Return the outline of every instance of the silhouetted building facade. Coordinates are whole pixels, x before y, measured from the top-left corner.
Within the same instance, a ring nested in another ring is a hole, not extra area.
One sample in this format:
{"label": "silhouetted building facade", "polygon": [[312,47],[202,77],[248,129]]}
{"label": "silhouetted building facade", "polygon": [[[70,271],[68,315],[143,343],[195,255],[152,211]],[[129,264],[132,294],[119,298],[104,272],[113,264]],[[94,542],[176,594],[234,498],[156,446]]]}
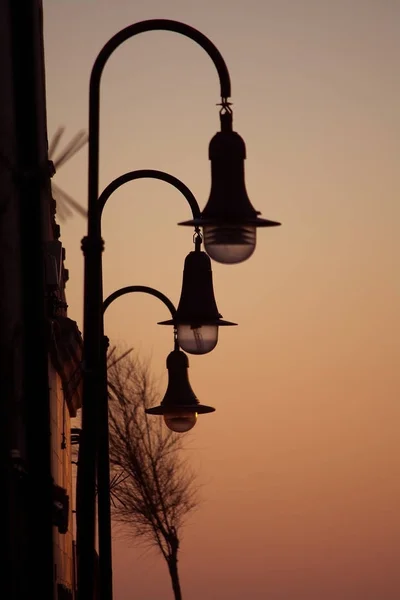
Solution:
{"label": "silhouetted building facade", "polygon": [[17,600],[38,596],[43,600],[74,598],[74,584],[72,521],[72,485],[70,419],[80,406],[81,337],[75,322],[67,317],[64,289],[69,275],[64,267],[64,252],[59,241],[59,228],[55,221],[55,204],[51,195],[51,167],[47,155],[47,140],[42,15],[42,0],[4,0],[0,5],[0,394],[0,451],[2,488],[5,505],[0,536],[2,547],[2,598]]}

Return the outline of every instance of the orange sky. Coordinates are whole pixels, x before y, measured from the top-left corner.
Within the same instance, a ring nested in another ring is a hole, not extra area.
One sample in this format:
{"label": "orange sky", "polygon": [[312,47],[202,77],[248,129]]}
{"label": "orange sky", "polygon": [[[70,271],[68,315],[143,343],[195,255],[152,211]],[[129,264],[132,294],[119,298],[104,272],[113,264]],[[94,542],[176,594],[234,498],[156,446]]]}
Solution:
{"label": "orange sky", "polygon": [[[259,231],[257,249],[250,261],[232,267],[212,263],[219,312],[240,326],[221,330],[218,347],[206,357],[190,357],[190,383],[201,401],[217,407],[215,414],[202,416],[190,437],[190,457],[199,472],[203,501],[185,529],[180,563],[184,600],[397,600],[400,596],[399,554],[400,548],[400,447],[398,429],[400,414],[400,282],[399,202],[400,110],[400,6],[396,0],[290,0],[204,1],[44,0],[49,138],[61,124],[67,127],[66,139],[87,126],[88,84],[91,67],[99,50],[114,33],[132,22],[150,18],[171,18],[187,22],[211,38],[224,56],[232,77],[235,128],[247,142],[246,182],[250,198],[263,217],[284,222],[281,228]],[[101,102],[101,188],[126,171],[142,168],[162,169],[183,180],[204,207],[211,186],[207,144],[218,128],[219,85],[212,62],[195,43],[169,32],[151,32],[126,42],[112,57],[104,73]],[[130,183],[113,195],[103,215],[105,295],[124,285],[150,285],[178,302],[184,257],[192,248],[192,231],[175,224],[191,216],[184,198],[167,184],[150,180]],[[120,299],[107,311],[106,331],[112,341],[132,345],[151,358],[156,375],[162,373],[173,340],[170,328],[156,326],[157,321],[169,318],[167,309],[156,299],[137,294]],[[167,571],[161,557],[136,549],[124,538],[115,541],[115,600],[172,598]],[[82,256],[79,243],[85,232],[85,220],[77,216],[62,224],[62,240],[67,251],[69,315],[82,326]],[[85,150],[58,171],[54,181],[82,204],[86,205],[87,166]]]}

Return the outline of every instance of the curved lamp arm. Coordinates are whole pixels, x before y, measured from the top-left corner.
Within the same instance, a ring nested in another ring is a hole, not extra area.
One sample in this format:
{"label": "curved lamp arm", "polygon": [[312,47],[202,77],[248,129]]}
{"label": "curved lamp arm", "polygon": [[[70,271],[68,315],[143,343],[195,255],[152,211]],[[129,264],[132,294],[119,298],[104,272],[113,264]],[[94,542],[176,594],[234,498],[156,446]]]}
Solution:
{"label": "curved lamp arm", "polygon": [[165,172],[151,169],[145,169],[143,170],[137,170],[126,173],[115,179],[103,190],[98,200],[98,204],[99,220],[100,220],[105,205],[110,196],[121,186],[133,180],[144,178],[151,178],[164,181],[172,185],[182,193],[186,199],[191,209],[194,220],[201,216],[201,211],[196,199],[193,194],[187,186],[177,178]]}
{"label": "curved lamp arm", "polygon": [[90,79],[89,98],[89,146],[88,169],[89,173],[88,214],[88,226],[89,234],[99,232],[99,221],[97,217],[98,182],[99,164],[99,127],[100,105],[100,81],[105,64],[115,49],[128,39],[136,35],[147,31],[160,30],[171,31],[185,36],[191,39],[203,48],[211,58],[217,70],[220,83],[222,104],[226,104],[228,99],[231,95],[231,86],[229,73],[225,61],[216,46],[202,33],[188,25],[177,21],[165,19],[152,19],[133,24],[123,29],[115,35],[107,42],[98,55],[93,66]]}
{"label": "curved lamp arm", "polygon": [[159,291],[153,288],[146,286],[135,285],[133,286],[127,286],[119,289],[111,294],[104,300],[103,305],[103,315],[107,309],[113,301],[122,296],[129,293],[138,292],[146,293],[158,298],[166,305],[170,312],[173,319],[175,318],[176,313],[176,309],[172,302],[169,299],[169,298]]}
{"label": "curved lamp arm", "polygon": [[192,27],[184,23],[178,21],[167,19],[151,19],[132,24],[121,30],[111,38],[107,42],[99,53],[92,68],[90,83],[90,90],[94,89],[99,86],[102,73],[105,65],[112,53],[124,42],[128,39],[143,32],[161,30],[175,32],[190,38],[205,50],[213,62],[217,70],[219,78],[221,98],[228,99],[231,95],[231,85],[229,73],[225,62],[221,54],[215,45],[204,34]]}

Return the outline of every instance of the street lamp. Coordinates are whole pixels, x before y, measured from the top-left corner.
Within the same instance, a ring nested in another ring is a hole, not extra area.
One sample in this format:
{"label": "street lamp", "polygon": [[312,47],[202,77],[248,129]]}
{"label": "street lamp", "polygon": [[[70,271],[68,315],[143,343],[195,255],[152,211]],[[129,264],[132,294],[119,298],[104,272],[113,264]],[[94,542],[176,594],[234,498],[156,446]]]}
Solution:
{"label": "street lamp", "polygon": [[186,354],[180,350],[177,343],[175,349],[168,355],[166,363],[169,378],[167,390],[161,404],[158,406],[146,409],[145,412],[150,415],[163,415],[164,421],[167,427],[174,432],[181,433],[191,430],[196,424],[198,415],[214,412],[214,408],[200,403],[196,397],[190,385],[187,372],[189,364]]}
{"label": "street lamp", "polygon": [[[177,21],[162,19],[155,19],[136,23],[121,30],[108,41],[97,56],[91,71],[89,93],[88,178],[88,235],[81,241],[84,257],[84,351],[82,425],[78,477],[78,563],[78,588],[79,600],[92,600],[94,595],[95,542],[95,499],[96,465],[99,444],[101,420],[109,417],[104,408],[100,409],[98,399],[102,399],[102,360],[104,328],[103,324],[102,255],[104,244],[101,235],[101,210],[99,200],[99,155],[100,85],[102,73],[111,54],[125,41],[138,34],[154,30],[167,30],[186,36],[201,46],[213,61],[219,76],[221,95],[221,133],[216,135],[210,146],[210,158],[212,162],[212,183],[210,199],[203,213],[194,217],[192,225],[203,228],[207,253],[213,258],[223,262],[240,262],[249,256],[254,249],[255,241],[254,227],[261,225],[257,214],[243,195],[244,181],[242,167],[244,163],[244,146],[229,127],[232,122],[232,112],[228,100],[231,94],[230,78],[225,62],[217,48],[207,37],[192,27]],[[100,586],[101,600],[112,600],[111,571],[107,582]],[[100,563],[100,573],[107,569],[111,570],[111,554],[106,559],[104,569]],[[242,185],[240,197],[230,183],[231,179]],[[278,223],[266,221],[262,226],[272,226]]]}
{"label": "street lamp", "polygon": [[[194,426],[199,413],[210,412],[214,409],[199,404],[190,387],[187,376],[187,357],[179,349],[179,345],[190,353],[203,354],[211,351],[217,343],[219,326],[236,325],[228,321],[224,321],[218,311],[215,300],[212,279],[211,262],[209,258],[201,249],[202,238],[198,227],[195,225],[195,250],[186,257],[180,302],[177,311],[171,303],[169,307],[174,318],[161,324],[173,325],[176,339],[176,348],[167,361],[170,378],[170,385],[163,403],[149,414],[164,415],[164,420],[168,427],[184,431]],[[101,380],[97,382],[98,401],[97,412],[98,425],[97,450],[97,468],[99,547],[100,595],[102,600],[110,600],[112,596],[112,566],[111,521],[109,485],[110,480],[109,465],[108,395],[107,388],[107,344],[104,335],[104,311],[112,300],[129,291],[134,291],[132,287],[108,298],[104,303],[99,325],[99,331],[103,332],[100,347],[103,353],[100,359]],[[188,187],[176,177],[162,171],[147,169],[126,172],[112,181],[99,196],[97,203],[97,231],[101,238],[101,226],[103,210],[111,195],[123,185],[131,181],[146,178],[161,180],[175,187],[184,196],[190,207],[194,218],[200,216],[200,210],[195,197]],[[80,540],[86,541],[86,523],[83,519],[84,512],[82,508],[88,488],[84,467],[87,467],[87,437],[83,435],[81,441],[77,488],[77,501],[78,545]],[[88,274],[99,272],[99,292],[102,301],[102,267],[101,252],[85,255]],[[180,389],[180,403],[173,403]],[[85,297],[85,307],[94,288],[89,288],[89,298]],[[88,238],[83,239],[83,249],[87,248]],[[167,299],[164,295],[159,296],[165,303]],[[96,281],[92,278],[90,281],[93,287]],[[186,396],[183,388],[186,379]],[[97,270],[95,260],[100,260]],[[89,268],[89,263],[94,265],[93,270]],[[213,338],[208,332],[212,328]],[[188,400],[191,391],[192,399]],[[143,292],[145,287],[139,286]]]}
{"label": "street lamp", "polygon": [[[101,375],[102,382],[99,406],[99,436],[97,466],[98,518],[100,577],[100,591],[101,597],[112,597],[112,549],[111,526],[110,495],[109,433],[108,420],[108,399],[107,360],[108,338],[103,335]],[[188,431],[196,425],[198,415],[213,412],[215,408],[200,404],[191,387],[188,378],[188,360],[186,355],[180,350],[177,338],[176,325],[174,325],[174,350],[167,356],[168,386],[160,406],[145,409],[148,415],[163,415],[164,421],[168,428],[179,433]],[[109,295],[103,302],[103,315],[112,302],[118,298],[129,293],[140,292],[149,294],[161,300],[170,311],[173,323],[176,323],[177,311],[169,298],[156,289],[146,286],[135,285],[122,288]]]}
{"label": "street lamp", "polygon": [[161,325],[172,325],[177,328],[177,340],[180,347],[187,352],[193,354],[204,354],[214,350],[218,340],[218,331],[220,326],[232,326],[237,324],[222,319],[222,315],[218,312],[213,289],[211,263],[209,256],[200,250],[202,239],[198,231],[195,235],[195,250],[189,253],[185,260],[182,285],[181,295],[177,311],[174,319],[160,322]]}
{"label": "street lamp", "polygon": [[[213,407],[200,404],[190,385],[187,372],[189,364],[186,354],[179,349],[176,327],[174,327],[174,349],[168,356],[166,362],[168,373],[168,386],[163,399],[158,407],[146,408],[145,412],[150,415],[163,415],[165,423],[170,430],[180,433],[186,432],[193,428],[197,421],[197,415],[216,411]],[[122,296],[129,293],[140,292],[149,294],[158,298],[167,306],[170,311],[173,323],[175,322],[177,311],[171,301],[163,294],[154,288],[136,285],[124,287],[109,295],[103,304],[103,314],[113,301]],[[107,344],[104,344],[105,352],[102,372],[107,373]]]}
{"label": "street lamp", "polygon": [[205,250],[211,258],[218,262],[226,264],[233,264],[242,262],[247,259],[253,254],[256,244],[256,228],[261,227],[267,227],[280,226],[279,222],[264,219],[259,217],[260,212],[256,211],[250,201],[246,191],[244,175],[244,161],[246,157],[246,148],[243,140],[238,133],[234,132],[232,126],[232,112],[229,104],[223,102],[220,114],[221,130],[212,139],[209,146],[209,158],[211,162],[211,190],[208,202],[200,216],[192,220],[179,223],[179,225],[194,226],[199,226],[203,228]]}

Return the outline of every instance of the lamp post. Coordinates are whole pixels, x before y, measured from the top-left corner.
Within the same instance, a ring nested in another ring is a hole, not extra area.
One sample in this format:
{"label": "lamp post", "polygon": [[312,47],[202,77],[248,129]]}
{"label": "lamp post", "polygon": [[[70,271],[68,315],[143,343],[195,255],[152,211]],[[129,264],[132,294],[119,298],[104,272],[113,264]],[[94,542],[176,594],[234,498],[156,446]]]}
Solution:
{"label": "lamp post", "polygon": [[[210,351],[216,346],[219,326],[227,326],[236,324],[222,319],[215,301],[212,280],[211,263],[209,257],[200,250],[201,238],[199,228],[195,225],[195,251],[189,253],[186,259],[180,300],[178,310],[173,307],[173,319],[159,323],[165,325],[173,325],[178,344],[191,353],[202,354]],[[97,467],[100,594],[101,600],[110,600],[112,596],[112,562],[111,519],[109,485],[110,478],[109,467],[109,448],[107,374],[106,354],[107,350],[107,338],[102,337],[101,377],[98,386],[97,419],[97,455],[96,459]],[[181,180],[163,171],[148,169],[127,172],[113,180],[103,191],[98,199],[98,228],[101,236],[101,221],[104,208],[111,195],[125,184],[138,179],[149,178],[164,181],[179,190],[190,206],[193,218],[200,216],[200,209],[196,199],[191,191]],[[80,454],[77,490],[78,504],[77,508],[78,542],[86,531],[86,523],[81,515],[84,496],[87,492],[87,483],[84,478],[85,472],[83,468],[87,457],[84,446]],[[180,373],[187,358],[176,349],[169,359],[171,369],[177,368]],[[105,301],[100,322],[100,330],[104,333],[104,311],[111,301],[127,291],[120,292]],[[163,414],[163,408],[158,407],[150,414]],[[102,281],[102,264],[100,255],[100,284]],[[175,424],[178,418],[175,410]],[[102,299],[102,285],[100,291]],[[188,412],[193,415],[194,411]]]}
{"label": "lamp post", "polygon": [[[101,210],[99,200],[99,135],[100,113],[100,85],[102,73],[111,54],[126,40],[145,31],[166,30],[186,36],[201,46],[211,58],[218,73],[221,91],[221,133],[216,135],[210,146],[210,157],[212,164],[212,192],[204,214],[195,216],[193,222],[182,223],[203,227],[207,252],[215,259],[224,262],[239,262],[251,255],[255,244],[255,227],[277,225],[278,223],[265,220],[261,223],[245,192],[243,170],[245,151],[243,140],[232,129],[232,113],[228,100],[231,94],[230,77],[225,63],[219,51],[207,37],[192,27],[177,21],[162,19],[154,19],[133,24],[120,31],[107,42],[96,58],[90,75],[89,100],[88,176],[88,232],[82,243],[84,258],[84,353],[82,427],[79,462],[81,493],[78,493],[78,588],[79,600],[92,600],[94,595],[95,539],[95,491],[97,447],[100,415],[97,400],[102,397],[101,374],[103,347],[102,274],[102,253],[104,245],[101,235]],[[112,597],[112,590],[101,590],[103,597]],[[230,184],[233,177],[236,183]]]}
{"label": "lamp post", "polygon": [[[100,598],[112,598],[112,545],[110,499],[109,433],[108,420],[107,356],[108,339],[105,335],[103,339],[102,374],[102,388],[101,401],[99,409],[100,414],[97,471],[98,510],[99,556],[99,568]],[[163,400],[158,407],[147,408],[146,412],[151,415],[163,415],[166,425],[175,432],[186,432],[196,424],[197,415],[213,412],[214,408],[199,403],[190,385],[187,372],[188,366],[187,356],[179,349],[176,326],[174,326],[174,349],[167,358],[167,366],[169,374],[168,387]],[[172,319],[175,323],[177,311],[170,299],[161,292],[148,286],[135,285],[122,288],[109,295],[103,302],[103,315],[112,302],[124,295],[137,292],[149,294],[156,297],[164,303],[170,311]]]}

